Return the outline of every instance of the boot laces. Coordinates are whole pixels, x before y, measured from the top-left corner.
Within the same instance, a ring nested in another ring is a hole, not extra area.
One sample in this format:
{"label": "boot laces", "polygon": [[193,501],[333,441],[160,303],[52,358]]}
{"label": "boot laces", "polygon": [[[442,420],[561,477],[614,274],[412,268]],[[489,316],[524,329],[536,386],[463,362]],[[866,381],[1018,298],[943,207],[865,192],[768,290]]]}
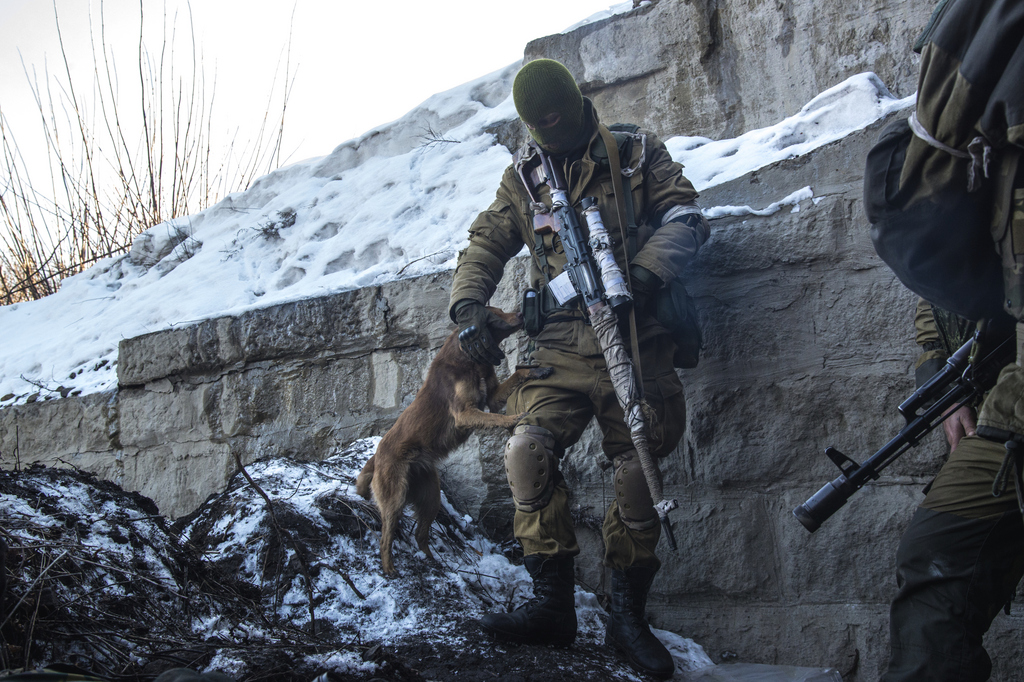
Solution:
{"label": "boot laces", "polygon": [[551,576],[539,576],[534,579],[533,592],[535,595],[516,609],[530,609],[541,608],[547,602],[556,602],[561,601],[560,597],[564,597],[561,593],[559,586],[555,584],[556,578]]}
{"label": "boot laces", "polygon": [[626,581],[620,590],[621,610],[630,624],[638,628],[643,628],[647,626],[644,617],[644,609],[642,601],[635,592],[634,587]]}
{"label": "boot laces", "polygon": [[647,624],[644,615],[644,611],[634,602],[627,602],[626,609],[627,617],[632,625],[639,629],[647,629]]}

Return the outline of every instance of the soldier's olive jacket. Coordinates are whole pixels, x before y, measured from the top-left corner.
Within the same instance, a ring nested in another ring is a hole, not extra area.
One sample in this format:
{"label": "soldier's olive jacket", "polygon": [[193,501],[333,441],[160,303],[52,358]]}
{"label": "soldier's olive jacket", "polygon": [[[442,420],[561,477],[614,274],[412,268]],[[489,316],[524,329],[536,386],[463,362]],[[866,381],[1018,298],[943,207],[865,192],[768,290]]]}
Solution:
{"label": "soldier's olive jacket", "polygon": [[[543,235],[543,255],[548,271],[543,272],[534,232],[531,199],[513,164],[505,170],[494,201],[470,226],[469,245],[459,256],[451,292],[449,312],[454,320],[454,306],[461,300],[470,299],[485,303],[491,298],[501,278],[505,264],[527,246],[533,255],[529,286],[539,290],[545,283],[561,274],[567,259],[558,237],[552,232]],[[708,237],[707,221],[701,220],[698,229],[678,221],[661,224],[665,214],[675,207],[692,205],[698,194],[682,173],[682,166],[671,158],[663,143],[652,133],[640,129],[632,147],[631,158],[620,160],[623,168],[641,167],[632,177],[623,177],[623,185],[631,192],[638,231],[636,256],[630,261],[647,269],[665,283],[677,277]],[[581,198],[591,196],[597,199],[603,221],[611,238],[617,263],[625,271],[627,267],[611,174],[606,164],[594,162],[594,150],[601,147],[597,116],[590,101],[585,99],[586,110],[592,117],[595,132],[582,159],[563,165],[570,201],[579,216]],[[601,355],[596,336],[580,311],[571,318],[548,322],[536,338],[537,345],[588,355]],[[640,343],[665,330],[652,318],[637,316]],[[539,198],[549,209],[552,203],[549,189],[545,184],[539,188]],[[646,135],[646,144],[641,144],[640,134]],[[585,220],[579,221],[586,236]]]}

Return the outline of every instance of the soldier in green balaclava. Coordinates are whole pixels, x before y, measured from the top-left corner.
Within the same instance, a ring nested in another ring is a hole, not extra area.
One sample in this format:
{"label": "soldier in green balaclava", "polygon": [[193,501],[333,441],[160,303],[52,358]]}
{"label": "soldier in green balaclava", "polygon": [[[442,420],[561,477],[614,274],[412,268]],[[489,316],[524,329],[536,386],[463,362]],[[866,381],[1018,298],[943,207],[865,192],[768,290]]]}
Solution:
{"label": "soldier in green balaclava", "polygon": [[[488,613],[480,620],[484,630],[498,640],[526,644],[571,645],[576,635],[574,558],[579,552],[570,510],[568,486],[558,469],[559,461],[595,416],[603,434],[602,449],[614,466],[615,499],[608,508],[602,531],[611,605],[605,641],[622,651],[634,668],[663,679],[673,676],[675,661],[645,621],[647,596],[660,563],[655,551],[662,528],[613,388],[598,339],[578,301],[559,304],[547,284],[563,272],[567,257],[550,223],[551,193],[538,171],[543,157],[563,172],[575,210],[583,197],[594,197],[610,235],[631,234],[616,241],[615,256],[620,268],[629,271],[646,399],[657,418],[651,420],[650,449],[655,458],[672,453],[683,435],[686,414],[682,386],[673,365],[675,341],[654,317],[656,291],[679,274],[708,236],[708,225],[695,202],[696,192],[655,134],[628,125],[605,128],[565,65],[543,58],[523,65],[513,84],[514,104],[532,139],[516,153],[501,182],[494,202],[470,226],[469,245],[460,255],[451,290],[449,314],[459,327],[461,349],[475,362],[499,365],[505,356],[488,329],[490,314],[485,306],[494,293],[506,263],[528,245],[532,254],[529,294],[535,292],[539,313],[527,328],[533,337],[531,363],[554,370],[547,378],[527,381],[509,398],[507,412],[524,414],[505,447],[504,462],[515,508],[513,530],[524,551],[524,564],[534,583],[534,597],[511,613]],[[627,168],[628,210],[620,223],[612,177]],[[607,144],[617,147],[620,166],[612,170]]]}
{"label": "soldier in green balaclava", "polygon": [[590,131],[584,120],[584,99],[574,78],[561,63],[548,59],[539,59],[529,63],[518,73],[513,85],[513,98],[517,111],[533,139],[548,153],[563,154],[586,142]]}

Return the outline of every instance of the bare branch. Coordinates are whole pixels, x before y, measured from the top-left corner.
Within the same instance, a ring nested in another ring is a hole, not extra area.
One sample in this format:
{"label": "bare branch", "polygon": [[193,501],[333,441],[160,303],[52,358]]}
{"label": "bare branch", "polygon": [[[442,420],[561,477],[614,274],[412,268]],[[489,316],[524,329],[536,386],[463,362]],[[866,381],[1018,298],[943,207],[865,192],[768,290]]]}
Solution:
{"label": "bare branch", "polygon": [[[208,88],[190,7],[186,50],[177,50],[177,17],[169,18],[164,8],[162,40],[157,51],[150,52],[143,36],[148,17],[140,0],[138,34],[133,67],[139,90],[134,104],[123,96],[114,51],[108,41],[102,0],[97,15],[89,14],[90,48],[93,63],[91,88],[74,80],[56,2],[53,7],[62,67],[55,73],[44,67],[42,75],[22,64],[38,112],[43,135],[32,146],[45,151],[49,167],[49,188],[32,176],[7,120],[0,109],[0,305],[41,298],[57,291],[62,279],[86,269],[100,259],[124,253],[138,234],[160,223],[204,210],[228,193],[240,191],[281,162],[285,116],[294,81],[290,57],[291,33],[284,57],[284,84],[279,116],[274,117],[278,73],[271,83],[267,105],[254,140],[241,145],[237,129],[219,164],[211,162],[216,76]],[[192,59],[179,72],[179,59]],[[276,117],[276,135],[267,134]]]}

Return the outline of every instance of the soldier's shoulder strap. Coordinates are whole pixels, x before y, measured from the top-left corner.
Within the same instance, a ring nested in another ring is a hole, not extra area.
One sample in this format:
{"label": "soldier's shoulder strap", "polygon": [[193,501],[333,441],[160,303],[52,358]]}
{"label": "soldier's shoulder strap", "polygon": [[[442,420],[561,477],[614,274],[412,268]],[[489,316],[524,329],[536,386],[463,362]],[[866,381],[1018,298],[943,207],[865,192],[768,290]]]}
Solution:
{"label": "soldier's shoulder strap", "polygon": [[640,126],[635,124],[618,122],[613,124],[608,128],[614,133],[615,132],[636,133],[640,128]]}
{"label": "soldier's shoulder strap", "polygon": [[543,176],[540,153],[535,143],[531,140],[521,146],[513,156],[512,165],[517,175],[524,186],[530,198],[532,207],[535,211],[539,209],[540,201],[538,188],[541,184],[545,184],[546,180]]}
{"label": "soldier's shoulder strap", "polygon": [[517,170],[537,156],[537,150],[535,146],[528,141],[520,146],[513,156],[512,160],[512,164]]}
{"label": "soldier's shoulder strap", "polygon": [[[625,164],[631,161],[634,143],[640,141],[644,146],[643,151],[646,152],[646,135],[639,132],[640,126],[628,123],[615,123],[607,127],[618,145],[620,162]],[[607,168],[609,161],[609,155],[603,139],[599,136],[591,147],[591,158],[600,166]],[[627,167],[623,169],[623,174],[630,178],[646,160],[645,152],[636,167]]]}
{"label": "soldier's shoulder strap", "polygon": [[[615,123],[607,127],[617,144],[620,163],[627,164],[632,161],[634,144],[638,142],[642,145],[641,154],[635,165],[621,168],[621,173],[628,178],[640,171],[641,175],[646,161],[646,135],[639,132],[640,126],[628,123]],[[627,258],[631,260],[637,251],[637,241],[638,223],[633,202],[632,192],[627,191],[623,197],[626,216],[627,240]],[[591,149],[591,156],[599,167],[608,168],[610,163],[607,147],[599,135]]]}
{"label": "soldier's shoulder strap", "polygon": [[[540,185],[548,183],[542,168],[541,154],[535,142],[531,140],[523,144],[513,156],[512,164],[519,179],[525,188],[530,198],[530,208],[534,215],[535,219],[538,214],[546,213],[550,210],[540,199]],[[535,230],[533,249],[540,270],[546,281],[550,281],[550,271],[542,233]]]}

